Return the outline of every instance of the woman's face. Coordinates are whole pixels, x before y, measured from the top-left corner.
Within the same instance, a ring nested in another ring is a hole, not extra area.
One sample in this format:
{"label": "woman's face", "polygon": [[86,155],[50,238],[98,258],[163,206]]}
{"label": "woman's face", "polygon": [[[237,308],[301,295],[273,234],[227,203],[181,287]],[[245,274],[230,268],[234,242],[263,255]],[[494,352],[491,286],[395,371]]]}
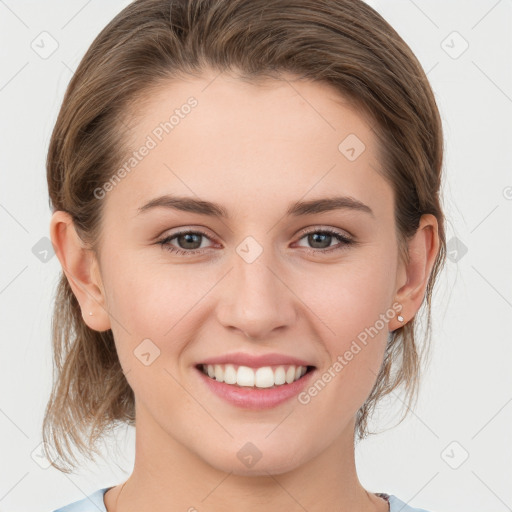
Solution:
{"label": "woman's face", "polygon": [[[255,85],[222,75],[209,74],[202,79],[172,82],[148,99],[134,129],[131,150],[138,153],[114,182],[97,193],[105,203],[99,265],[107,310],[123,370],[136,398],[137,432],[142,449],[173,453],[183,449],[218,469],[239,474],[284,473],[316,457],[328,447],[352,444],[355,415],[373,388],[390,331],[397,328],[395,294],[404,278],[399,262],[394,220],[392,187],[378,174],[379,162],[374,134],[361,116],[343,104],[336,92],[327,85],[309,82],[269,81]],[[214,358],[229,380],[247,378],[246,386],[216,382],[198,368]],[[253,375],[263,387],[300,371],[288,368],[299,361],[314,368],[292,385],[287,383],[270,388],[249,386]],[[257,361],[249,357],[270,355],[270,359]],[[254,371],[238,370],[238,366],[254,367]]]}

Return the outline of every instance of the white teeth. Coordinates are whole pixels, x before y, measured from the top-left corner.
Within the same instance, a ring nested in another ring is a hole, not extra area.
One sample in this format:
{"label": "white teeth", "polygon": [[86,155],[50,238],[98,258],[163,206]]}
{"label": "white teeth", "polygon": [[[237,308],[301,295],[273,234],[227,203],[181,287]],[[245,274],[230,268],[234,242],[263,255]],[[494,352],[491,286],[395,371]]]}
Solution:
{"label": "white teeth", "polygon": [[272,368],[268,367],[261,367],[256,370],[255,375],[255,383],[256,387],[262,388],[266,388],[274,386],[275,382],[274,372],[273,372]]}
{"label": "white teeth", "polygon": [[224,372],[221,366],[219,365],[214,365],[214,375],[216,380],[222,382],[224,381],[224,377],[223,376]]}
{"label": "white teeth", "polygon": [[286,374],[284,369],[281,365],[274,372],[274,381],[275,385],[281,385],[285,383],[286,381]]}
{"label": "white teeth", "polygon": [[203,373],[216,380],[227,384],[247,387],[268,388],[285,384],[290,384],[303,376],[307,371],[307,367],[294,365],[273,367],[268,366],[255,369],[245,366],[238,366],[231,364],[222,365],[217,364],[213,365],[202,365]]}
{"label": "white teeth", "polygon": [[225,366],[224,375],[224,382],[228,384],[236,384],[237,382],[237,372],[234,367],[233,365],[229,364]]}
{"label": "white teeth", "polygon": [[251,368],[243,366],[239,366],[237,373],[237,384],[240,386],[245,386],[250,387],[254,386],[255,380],[255,373]]}

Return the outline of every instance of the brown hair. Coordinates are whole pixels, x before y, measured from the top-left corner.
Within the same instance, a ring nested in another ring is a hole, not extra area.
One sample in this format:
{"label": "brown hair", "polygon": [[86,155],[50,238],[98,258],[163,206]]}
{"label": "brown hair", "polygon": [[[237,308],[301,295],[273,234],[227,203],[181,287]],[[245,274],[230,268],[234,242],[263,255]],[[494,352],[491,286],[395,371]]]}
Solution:
{"label": "brown hair", "polygon": [[[423,69],[407,44],[375,10],[360,0],[152,0],[136,0],[125,8],[100,32],[84,56],[70,82],[52,134],[47,157],[47,176],[51,209],[68,211],[82,240],[93,252],[98,250],[103,201],[96,199],[94,191],[108,180],[124,157],[130,132],[128,123],[148,92],[179,76],[198,75],[207,68],[235,73],[252,82],[266,77],[278,79],[285,74],[329,84],[371,121],[380,146],[382,173],[394,190],[396,227],[402,257],[407,261],[406,242],[416,232],[421,215],[428,212],[437,218],[440,247],[426,290],[427,320],[423,347],[415,340],[416,317],[390,334],[382,366],[373,390],[357,414],[355,433],[360,440],[368,434],[368,420],[378,400],[404,385],[408,407],[417,399],[420,363],[431,338],[431,299],[434,282],[445,260],[446,244],[440,194],[443,148],[442,125],[435,99]],[[52,464],[61,471],[71,472],[63,463],[75,467],[74,447],[91,458],[98,440],[116,423],[134,425],[134,395],[120,366],[111,330],[100,333],[89,328],[83,320],[79,304],[63,273],[58,285],[53,316],[54,383],[43,421],[43,438],[48,459],[53,455],[47,448],[55,448],[59,456]]]}

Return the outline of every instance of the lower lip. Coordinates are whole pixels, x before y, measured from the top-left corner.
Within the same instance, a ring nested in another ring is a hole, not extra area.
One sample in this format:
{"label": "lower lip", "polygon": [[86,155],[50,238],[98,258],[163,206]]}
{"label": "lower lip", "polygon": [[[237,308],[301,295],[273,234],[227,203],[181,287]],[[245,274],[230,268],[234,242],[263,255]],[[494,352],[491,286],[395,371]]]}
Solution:
{"label": "lower lip", "polygon": [[235,406],[247,409],[266,409],[274,407],[294,397],[300,393],[308,383],[316,370],[309,371],[299,379],[290,384],[285,384],[271,388],[264,388],[244,387],[223,383],[209,377],[200,370],[196,368],[205,383],[211,391],[221,398]]}

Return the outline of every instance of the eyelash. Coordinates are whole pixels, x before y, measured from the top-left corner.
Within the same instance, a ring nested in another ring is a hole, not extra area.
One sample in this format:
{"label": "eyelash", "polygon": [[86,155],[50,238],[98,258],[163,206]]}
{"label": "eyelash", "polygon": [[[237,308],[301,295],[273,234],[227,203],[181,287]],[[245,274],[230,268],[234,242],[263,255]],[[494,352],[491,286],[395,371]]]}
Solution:
{"label": "eyelash", "polygon": [[[336,231],[329,229],[313,229],[303,233],[299,240],[310,234],[316,233],[327,234],[331,235],[339,241],[341,245],[325,249],[311,249],[306,248],[307,252],[316,254],[317,253],[330,253],[346,249],[347,247],[356,243],[355,241],[347,237]],[[170,245],[170,241],[182,235],[191,234],[199,234],[210,240],[210,236],[201,230],[187,230],[176,233],[157,242],[164,249],[172,253],[182,256],[193,256],[203,252],[205,249],[183,250]]]}

